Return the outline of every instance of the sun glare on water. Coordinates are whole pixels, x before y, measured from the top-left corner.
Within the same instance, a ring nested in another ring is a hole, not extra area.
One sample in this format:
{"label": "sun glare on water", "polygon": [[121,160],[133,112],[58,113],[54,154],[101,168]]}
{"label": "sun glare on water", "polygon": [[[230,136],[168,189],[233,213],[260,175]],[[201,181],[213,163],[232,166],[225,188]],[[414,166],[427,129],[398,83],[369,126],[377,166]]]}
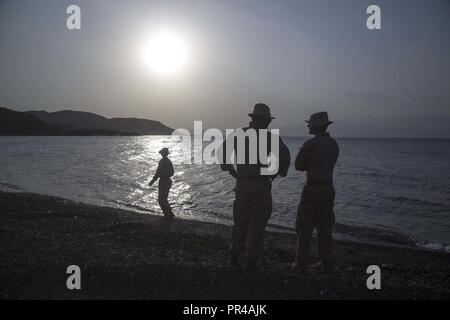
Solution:
{"label": "sun glare on water", "polygon": [[185,39],[176,33],[168,30],[164,30],[154,34],[149,40],[145,54],[145,59],[147,63],[153,71],[161,75],[172,75],[181,72],[186,66],[188,62],[188,48]]}

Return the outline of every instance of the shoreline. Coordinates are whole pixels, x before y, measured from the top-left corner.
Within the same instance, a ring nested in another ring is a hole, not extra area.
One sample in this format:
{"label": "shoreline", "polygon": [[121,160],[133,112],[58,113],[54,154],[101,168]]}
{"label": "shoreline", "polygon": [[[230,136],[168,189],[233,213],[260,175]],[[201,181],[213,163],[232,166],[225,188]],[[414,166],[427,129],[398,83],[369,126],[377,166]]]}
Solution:
{"label": "shoreline", "polygon": [[[289,266],[294,258],[296,239],[294,234],[274,232],[267,232],[264,270],[254,274],[243,273],[231,274],[227,267],[227,249],[230,227],[225,225],[180,219],[168,222],[159,216],[138,213],[121,209],[94,206],[54,197],[21,192],[17,193],[0,191],[0,298],[5,299],[450,299],[450,253],[419,248],[399,248],[346,241],[334,241],[336,271],[333,277],[326,276],[313,269],[306,275],[293,272]],[[71,290],[66,289],[66,267],[72,264],[79,265],[82,271],[82,290]],[[366,286],[367,277],[366,268],[374,264],[379,265],[382,271],[382,290],[368,290]]]}
{"label": "shoreline", "polygon": [[[407,234],[387,229],[381,229],[373,227],[350,225],[337,222],[334,227],[333,234],[334,241],[352,242],[356,243],[397,248],[414,249],[436,252],[442,252],[450,254],[450,245],[426,240],[418,240]],[[0,192],[11,193],[17,193],[30,194],[47,197],[63,199],[84,205],[109,208],[114,209],[127,211],[138,214],[149,214],[157,216],[163,216],[152,210],[138,208],[134,208],[106,203],[101,204],[69,199],[49,194],[42,194],[23,190],[14,185],[4,184],[0,183]],[[294,228],[275,224],[269,222],[265,231],[276,233],[296,234]],[[216,221],[194,220],[193,221],[218,224],[231,227],[232,221],[223,218]]]}

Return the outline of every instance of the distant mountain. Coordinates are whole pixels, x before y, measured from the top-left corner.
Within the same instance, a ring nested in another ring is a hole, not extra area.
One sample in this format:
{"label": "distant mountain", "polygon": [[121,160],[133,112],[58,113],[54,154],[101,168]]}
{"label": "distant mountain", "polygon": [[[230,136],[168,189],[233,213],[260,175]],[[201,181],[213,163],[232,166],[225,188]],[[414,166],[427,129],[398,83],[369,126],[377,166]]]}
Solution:
{"label": "distant mountain", "polygon": [[[424,114],[420,115],[405,115],[401,117],[397,116],[383,118],[361,119],[349,121],[350,120],[337,120],[331,125],[330,130],[334,136],[345,137],[391,137],[406,138],[410,137],[421,138],[450,138],[450,116],[443,114]],[[280,134],[286,136],[308,136],[308,131],[305,123],[303,121],[297,125],[286,126],[280,128]]]}
{"label": "distant mountain", "polygon": [[59,111],[50,113],[46,111],[28,111],[27,113],[31,114],[43,121],[52,124],[56,125],[61,128],[66,129],[72,130],[77,129],[84,129],[101,128],[103,124],[107,120],[106,118],[96,114],[87,112],[69,111]]}
{"label": "distant mountain", "polygon": [[77,111],[65,110],[50,113],[45,111],[28,111],[28,113],[33,115],[45,122],[67,130],[109,130],[123,132],[130,134],[141,135],[169,135],[174,130],[157,121],[137,118],[116,118],[108,119],[102,116],[93,113]]}
{"label": "distant mountain", "polygon": [[173,130],[156,121],[143,119],[127,118],[122,118],[108,119],[96,114],[86,112],[70,111],[62,111],[51,113],[41,111],[19,112],[5,108],[0,107],[0,135],[44,135],[81,136],[102,135],[106,136],[115,135],[127,136],[132,135],[154,134],[161,135],[170,134]]}
{"label": "distant mountain", "polygon": [[56,126],[44,122],[31,114],[26,114],[28,113],[14,111],[6,108],[0,107],[0,134],[3,135],[54,135],[58,134],[62,132],[62,130]]}

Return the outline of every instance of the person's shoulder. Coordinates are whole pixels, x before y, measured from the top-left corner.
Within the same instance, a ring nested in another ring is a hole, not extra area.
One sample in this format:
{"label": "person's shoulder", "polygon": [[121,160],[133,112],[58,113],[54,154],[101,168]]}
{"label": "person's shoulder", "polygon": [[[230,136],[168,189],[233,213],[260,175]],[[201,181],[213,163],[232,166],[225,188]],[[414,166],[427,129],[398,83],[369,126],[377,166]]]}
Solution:
{"label": "person's shoulder", "polygon": [[277,137],[280,141],[284,142],[280,134],[278,133],[280,132],[274,132],[270,129],[267,129],[267,136],[268,138],[272,138],[276,139]]}
{"label": "person's shoulder", "polygon": [[339,152],[339,146],[337,142],[334,138],[329,135],[325,138],[327,138],[327,145],[332,148],[337,152]]}
{"label": "person's shoulder", "polygon": [[310,147],[314,146],[317,142],[317,137],[313,137],[307,140],[303,143],[303,147]]}
{"label": "person's shoulder", "polygon": [[326,137],[336,145],[338,145],[338,144],[335,138],[330,135],[329,135]]}

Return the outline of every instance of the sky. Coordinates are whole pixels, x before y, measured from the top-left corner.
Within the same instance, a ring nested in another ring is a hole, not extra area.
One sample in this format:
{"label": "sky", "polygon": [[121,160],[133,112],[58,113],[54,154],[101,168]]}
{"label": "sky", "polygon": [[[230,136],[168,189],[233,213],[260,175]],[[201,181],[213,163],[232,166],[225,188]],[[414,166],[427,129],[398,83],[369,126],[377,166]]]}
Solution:
{"label": "sky", "polygon": [[[248,123],[248,114],[256,102],[263,102],[269,105],[275,118],[272,127],[303,125],[312,112],[327,110],[335,122],[428,115],[450,115],[450,0],[412,1],[347,0],[335,1],[306,0],[182,0],[178,1],[98,0],[93,1],[29,0],[0,0],[0,105],[20,111],[31,110],[55,111],[65,109],[94,112],[109,117],[139,117],[158,120],[173,128],[192,127],[193,120],[203,120],[204,127],[233,128]],[[183,41],[188,53],[184,67],[170,75],[161,75],[150,68],[146,59],[149,39],[162,30],[169,30]],[[76,3],[81,9],[81,30],[68,30],[66,26],[66,7]],[[381,30],[367,30],[367,6],[377,4],[381,9]]]}

